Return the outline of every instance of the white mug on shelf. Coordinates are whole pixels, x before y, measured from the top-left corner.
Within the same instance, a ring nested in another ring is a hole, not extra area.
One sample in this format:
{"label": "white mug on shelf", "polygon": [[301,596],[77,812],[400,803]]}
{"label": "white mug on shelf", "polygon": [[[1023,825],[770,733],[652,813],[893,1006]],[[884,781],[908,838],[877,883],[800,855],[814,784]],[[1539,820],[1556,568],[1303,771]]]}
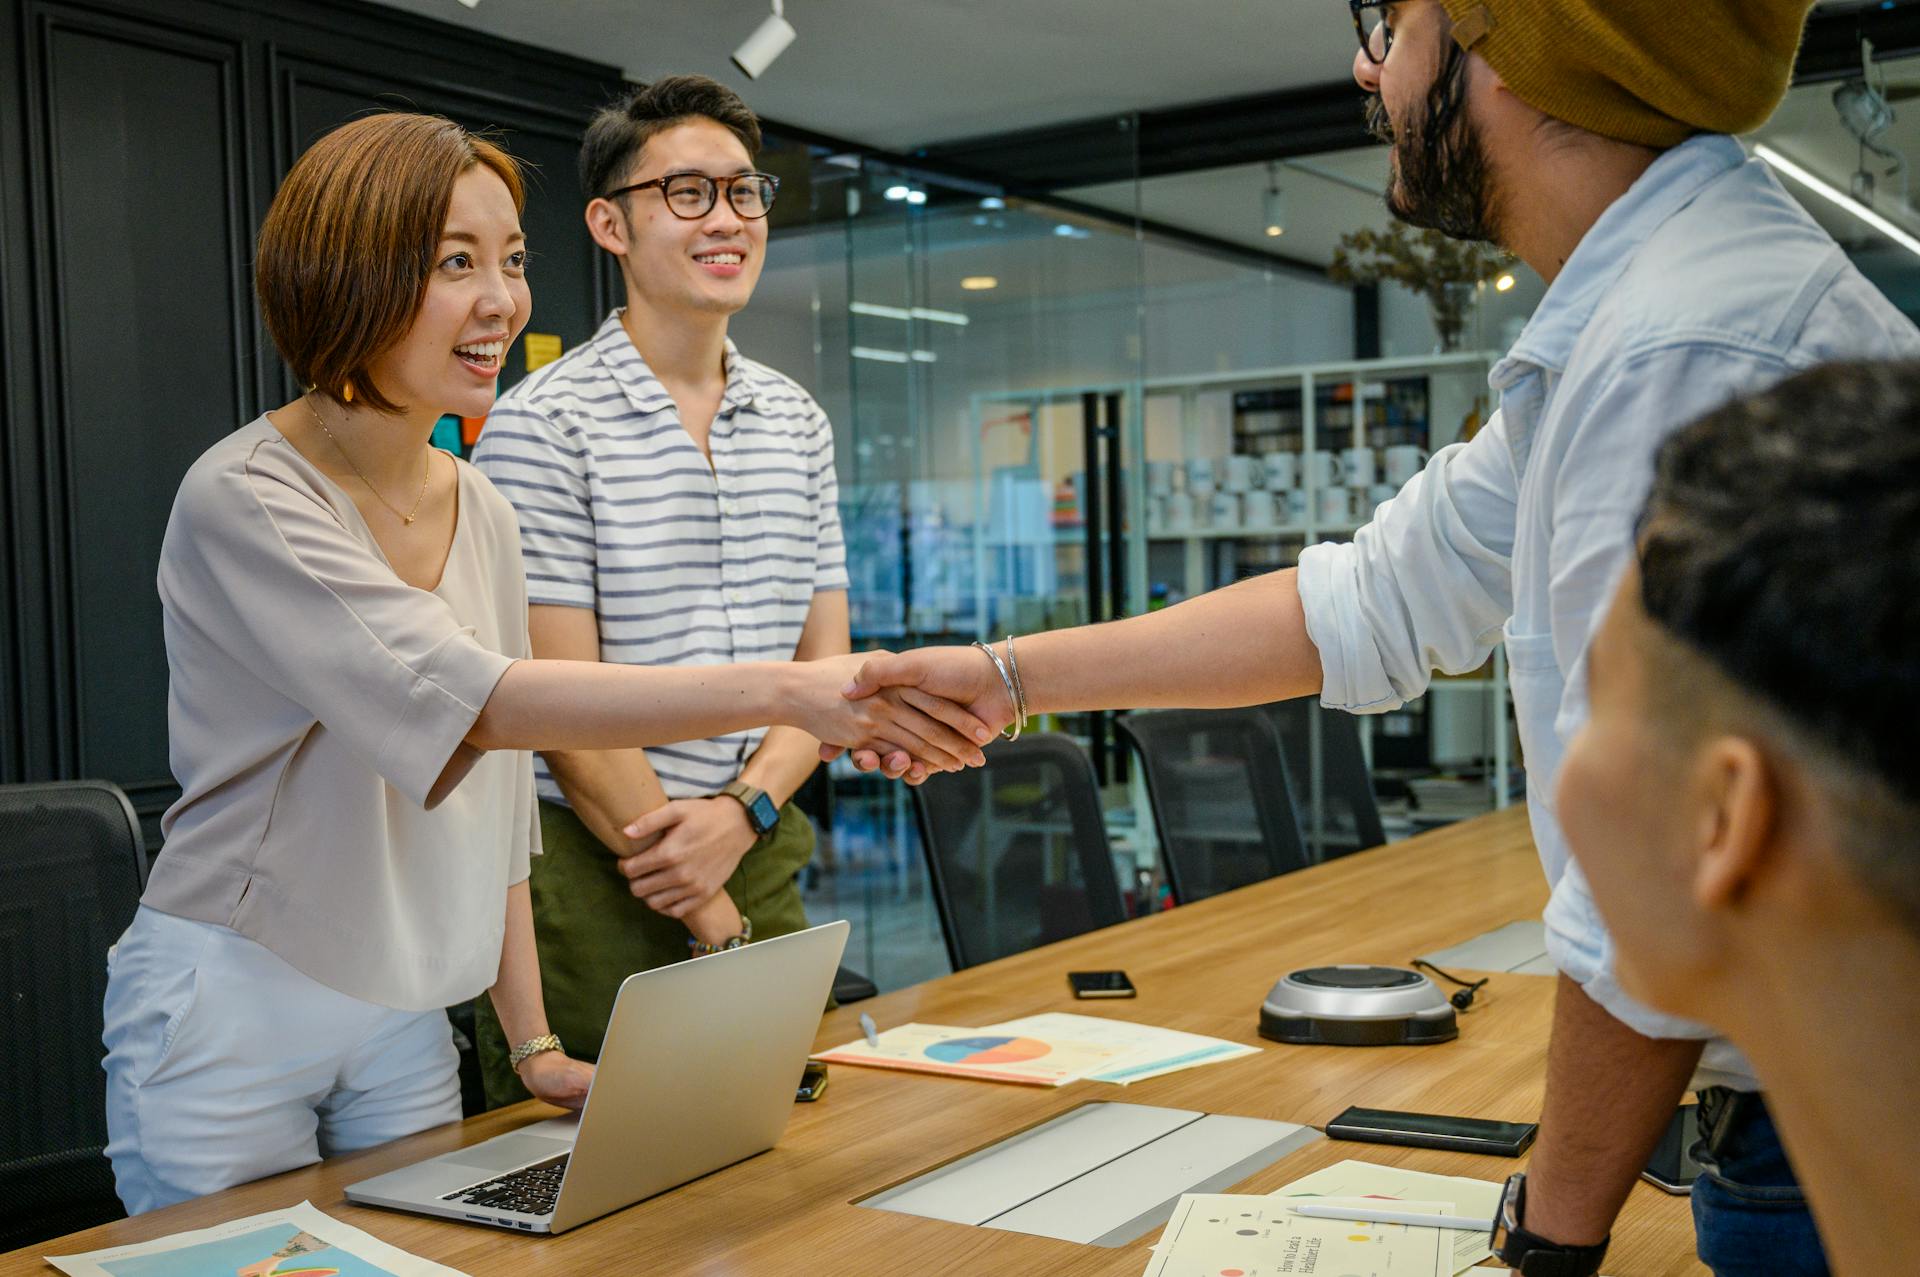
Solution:
{"label": "white mug on shelf", "polygon": [[1372,447],[1353,447],[1342,450],[1340,456],[1347,486],[1363,490],[1373,485],[1376,479],[1376,456]]}
{"label": "white mug on shelf", "polygon": [[1187,490],[1198,496],[1211,493],[1217,485],[1216,462],[1211,458],[1191,458],[1186,462]]}
{"label": "white mug on shelf", "polygon": [[1146,467],[1147,488],[1150,494],[1161,496],[1166,495],[1174,491],[1173,475],[1176,468],[1174,463],[1163,461],[1149,461]]}
{"label": "white mug on shelf", "polygon": [[1240,494],[1227,491],[1218,491],[1213,494],[1211,500],[1211,527],[1217,530],[1228,531],[1236,530],[1243,526],[1241,498]]}
{"label": "white mug on shelf", "polygon": [[1260,485],[1259,478],[1264,474],[1259,457],[1237,454],[1226,458],[1226,470],[1224,487],[1230,492],[1245,493]]}
{"label": "white mug on shelf", "polygon": [[1334,485],[1320,488],[1316,496],[1317,508],[1317,523],[1321,525],[1343,525],[1351,522],[1353,517],[1351,490],[1343,486]]}
{"label": "white mug on shelf", "polygon": [[1194,525],[1195,513],[1195,498],[1191,493],[1180,491],[1165,496],[1165,508],[1164,527],[1168,532],[1183,533],[1191,530]]}
{"label": "white mug on shelf", "polygon": [[1399,489],[1392,484],[1382,483],[1376,483],[1367,490],[1368,506],[1376,516],[1379,507],[1396,496]]}
{"label": "white mug on shelf", "polygon": [[1281,492],[1298,487],[1299,480],[1299,454],[1292,451],[1276,451],[1265,455],[1263,459],[1264,471],[1264,485],[1269,491]]}
{"label": "white mug on shelf", "polygon": [[1335,453],[1322,449],[1305,454],[1303,458],[1303,469],[1307,485],[1324,489],[1338,485],[1341,479],[1339,460]]}
{"label": "white mug on shelf", "polygon": [[1302,524],[1306,521],[1307,509],[1307,499],[1305,491],[1299,488],[1294,488],[1276,496],[1285,501],[1285,507],[1283,513],[1285,522],[1293,524]]}
{"label": "white mug on shelf", "polygon": [[1149,536],[1162,534],[1166,530],[1168,493],[1149,493],[1146,500],[1147,528]]}
{"label": "white mug on shelf", "polygon": [[1384,481],[1396,489],[1402,487],[1425,466],[1428,456],[1425,450],[1414,445],[1398,445],[1385,449]]}
{"label": "white mug on shelf", "polygon": [[1244,523],[1248,529],[1266,529],[1274,527],[1277,523],[1275,494],[1264,489],[1247,492],[1242,498]]}

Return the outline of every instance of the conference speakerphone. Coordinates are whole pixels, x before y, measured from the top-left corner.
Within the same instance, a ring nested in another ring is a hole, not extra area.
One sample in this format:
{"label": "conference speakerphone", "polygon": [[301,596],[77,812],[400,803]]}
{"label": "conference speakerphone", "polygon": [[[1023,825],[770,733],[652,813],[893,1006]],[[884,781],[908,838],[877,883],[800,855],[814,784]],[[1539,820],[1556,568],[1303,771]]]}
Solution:
{"label": "conference speakerphone", "polygon": [[1432,1044],[1454,1040],[1458,1035],[1456,1014],[1446,995],[1426,976],[1408,969],[1364,964],[1343,964],[1300,969],[1282,978],[1267,995],[1260,1012],[1259,1032],[1264,1038],[1289,1044],[1364,1046]]}

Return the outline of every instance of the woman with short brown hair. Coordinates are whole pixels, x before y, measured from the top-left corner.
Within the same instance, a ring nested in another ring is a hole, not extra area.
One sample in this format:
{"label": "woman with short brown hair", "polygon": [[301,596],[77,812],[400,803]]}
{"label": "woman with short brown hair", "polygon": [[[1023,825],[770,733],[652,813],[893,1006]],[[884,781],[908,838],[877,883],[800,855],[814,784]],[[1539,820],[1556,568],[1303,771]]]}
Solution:
{"label": "woman with short brown hair", "polygon": [[320,139],[289,172],[261,229],[256,282],[269,332],[308,393],[227,435],[194,464],[176,496],[158,571],[169,662],[170,759],[183,794],[162,820],[167,839],[134,922],[111,955],[106,1011],[109,1149],[122,1201],[135,1213],[459,1118],[455,1055],[442,1008],[489,990],[528,1090],[559,1105],[582,1104],[592,1069],[566,1057],[544,1020],[525,877],[539,841],[529,748],[629,748],[783,722],[834,744],[875,746],[939,769],[976,761],[985,725],[933,703],[848,703],[840,695],[855,660],[665,669],[528,660],[526,595],[513,510],[477,470],[427,445],[440,415],[485,416],[506,351],[529,317],[519,171],[502,150],[440,118],[392,113],[362,118]]}

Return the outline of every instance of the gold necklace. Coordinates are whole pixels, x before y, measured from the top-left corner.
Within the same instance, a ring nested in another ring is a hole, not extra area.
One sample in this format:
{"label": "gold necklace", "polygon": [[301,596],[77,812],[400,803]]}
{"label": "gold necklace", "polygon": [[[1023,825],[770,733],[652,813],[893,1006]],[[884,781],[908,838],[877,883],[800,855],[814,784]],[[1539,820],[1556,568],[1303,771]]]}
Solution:
{"label": "gold necklace", "polygon": [[413,523],[424,500],[430,479],[431,467],[431,450],[427,456],[420,492],[411,510],[403,513],[383,496],[329,429],[312,402],[303,395],[302,401],[315,421],[356,474],[382,504],[407,526]]}

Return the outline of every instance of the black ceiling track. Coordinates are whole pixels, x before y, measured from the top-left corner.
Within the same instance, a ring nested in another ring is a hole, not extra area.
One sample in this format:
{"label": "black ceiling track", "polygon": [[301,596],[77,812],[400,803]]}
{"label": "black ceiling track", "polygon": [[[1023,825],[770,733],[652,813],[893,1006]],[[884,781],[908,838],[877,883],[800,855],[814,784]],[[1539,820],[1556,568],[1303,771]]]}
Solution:
{"label": "black ceiling track", "polygon": [[[910,153],[930,167],[952,167],[971,173],[996,175],[1000,180],[1034,190],[1057,190],[1347,149],[1367,144],[1361,92],[1350,81],[1276,93],[1260,94],[1142,112],[1133,117],[1104,117],[921,147]],[[1126,131],[1133,131],[1132,146],[1125,145]]]}
{"label": "black ceiling track", "polygon": [[[1143,111],[1132,117],[1107,116],[936,144],[912,150],[909,155],[932,169],[950,169],[1035,191],[1048,191],[1289,158],[1365,146],[1373,142],[1363,126],[1363,96],[1351,79],[1316,86]],[[1889,8],[1877,3],[1858,8],[1820,11],[1810,19],[1794,72],[1796,85],[1835,80],[1859,74],[1861,37],[1872,40],[1876,59],[1920,55],[1920,1],[1900,0]],[[1133,148],[1115,134],[1137,120]]]}

